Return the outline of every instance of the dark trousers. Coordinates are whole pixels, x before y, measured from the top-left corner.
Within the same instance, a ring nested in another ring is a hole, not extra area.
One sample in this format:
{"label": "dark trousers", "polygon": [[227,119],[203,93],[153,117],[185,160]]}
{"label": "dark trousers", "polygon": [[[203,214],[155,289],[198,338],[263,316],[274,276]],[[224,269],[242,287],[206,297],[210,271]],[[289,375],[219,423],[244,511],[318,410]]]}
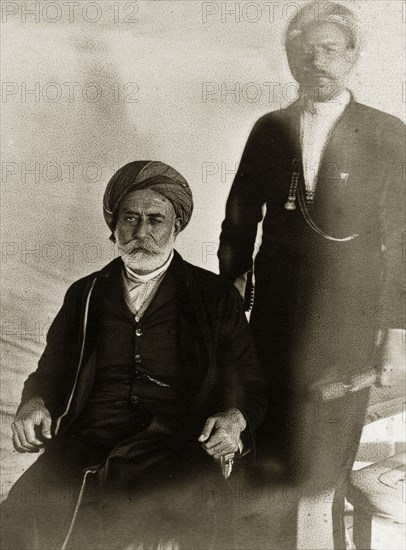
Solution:
{"label": "dark trousers", "polygon": [[345,497],[351,472],[358,448],[366,413],[370,392],[369,388],[348,394],[344,397],[325,402],[309,401],[302,399],[298,399],[293,410],[293,426],[298,426],[298,435],[295,445],[291,445],[290,454],[292,462],[291,466],[298,480],[303,482],[306,490],[310,496],[316,498],[319,494],[329,495],[325,498],[327,506],[331,506],[334,546],[336,550],[346,549],[344,519]]}
{"label": "dark trousers", "polygon": [[[65,543],[67,549],[87,550],[99,548],[124,548],[133,543],[157,546],[160,539],[184,539],[188,548],[198,548],[203,537],[205,549],[212,533],[212,509],[203,496],[209,494],[207,483],[213,488],[212,477],[221,480],[221,474],[197,443],[182,445],[166,435],[146,430],[136,436],[134,444],[111,460],[107,469],[102,467],[110,451],[73,436],[60,436],[51,441],[44,452],[13,486],[7,499],[1,505],[1,548],[5,550],[37,550],[60,549]],[[102,464],[97,473],[89,473],[83,486],[84,469],[98,464]],[[79,497],[82,503],[77,506]]]}
{"label": "dark trousers", "polygon": [[[43,550],[61,548],[68,533],[83,482],[85,468],[99,464],[105,459],[107,451],[74,437],[60,437],[48,443],[45,451],[31,467],[27,469],[12,487],[7,499],[1,504],[1,548],[13,550]],[[87,490],[85,498],[82,502],[84,506],[94,498],[94,491]],[[88,490],[91,484],[90,479],[86,481]],[[93,514],[95,520],[97,514]]]}
{"label": "dark trousers", "polygon": [[370,389],[366,389],[326,402],[312,400],[285,389],[279,392],[272,387],[268,416],[258,432],[257,472],[256,481],[264,482],[275,477],[282,472],[285,481],[291,485],[296,485],[299,495],[316,502],[322,500],[325,504],[325,514],[332,514],[335,549],[345,549],[344,513],[345,497],[350,476],[360,440],[369,398]]}

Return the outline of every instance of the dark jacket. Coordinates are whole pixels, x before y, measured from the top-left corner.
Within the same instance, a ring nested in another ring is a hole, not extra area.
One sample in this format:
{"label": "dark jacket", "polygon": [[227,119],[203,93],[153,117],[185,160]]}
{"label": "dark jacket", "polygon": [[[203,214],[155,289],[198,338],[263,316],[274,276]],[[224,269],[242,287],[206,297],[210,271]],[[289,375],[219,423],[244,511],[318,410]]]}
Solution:
{"label": "dark jacket", "polygon": [[220,273],[231,280],[252,268],[254,248],[258,224],[263,219],[263,207],[266,206],[261,246],[255,260],[256,296],[251,321],[260,361],[269,381],[278,385],[305,385],[322,380],[343,380],[353,372],[373,367],[377,331],[382,328],[403,328],[405,312],[403,235],[405,231],[405,185],[404,181],[405,143],[405,127],[397,118],[356,102],[352,99],[331,131],[320,165],[312,219],[325,234],[340,238],[356,234],[360,236],[348,242],[329,241],[313,230],[306,222],[301,208],[291,211],[285,209],[293,173],[299,171],[299,190],[304,188],[300,143],[300,106],[297,102],[285,109],[267,114],[257,121],[248,140],[228,199],[219,248]]}
{"label": "dark jacket", "polygon": [[[179,308],[180,351],[184,366],[189,368],[188,378],[193,406],[191,413],[196,425],[196,438],[191,439],[182,432],[170,435],[147,429],[117,444],[108,454],[104,452],[82,470],[82,478],[66,481],[77,496],[74,500],[66,499],[66,519],[71,515],[69,530],[54,534],[64,540],[62,548],[66,548],[71,536],[75,532],[78,513],[86,494],[90,501],[103,485],[103,505],[113,506],[114,544],[119,544],[119,538],[127,546],[133,519],[134,503],[130,505],[127,496],[121,499],[118,491],[130,491],[135,487],[141,497],[147,483],[153,483],[152,494],[158,494],[150,473],[154,466],[164,492],[178,464],[193,479],[200,480],[205,467],[199,472],[193,469],[202,466],[207,455],[199,448],[197,437],[208,416],[231,407],[240,408],[247,420],[247,429],[243,432],[244,444],[253,444],[252,431],[263,419],[265,412],[265,386],[259,371],[250,333],[239,294],[231,283],[214,274],[183,261],[176,252],[168,270],[176,282]],[[122,260],[118,258],[99,271],[75,282],[68,290],[62,307],[51,326],[47,336],[47,344],[36,371],[28,377],[23,390],[22,403],[35,396],[42,397],[52,416],[54,433],[59,435],[48,443],[51,448],[40,457],[51,462],[61,459],[57,449],[60,444],[67,464],[78,459],[76,452],[72,455],[72,444],[83,444],[80,439],[69,437],[91,391],[95,375],[98,307],[108,283],[122,266]],[[41,522],[36,520],[23,527],[30,540],[39,540],[37,529]],[[178,440],[185,445],[185,453],[180,460],[176,444]],[[38,461],[31,467],[36,471],[34,482],[38,483],[38,472],[44,476]],[[186,489],[182,484],[183,490],[171,496],[171,508]],[[99,537],[102,526],[91,526]],[[192,459],[197,450],[202,452],[197,461]],[[35,510],[43,520],[40,504]],[[153,529],[166,529],[160,524]],[[113,498],[108,497],[113,490]],[[199,485],[199,503],[201,494]]]}
{"label": "dark jacket", "polygon": [[[231,284],[217,275],[183,261],[176,252],[170,268],[177,282],[180,307],[181,354],[185,365],[189,366],[192,373],[190,390],[194,396],[194,415],[201,428],[209,415],[231,407],[239,408],[246,417],[250,427],[255,428],[261,421],[265,412],[265,402],[263,381],[260,375],[249,330],[238,293]],[[97,305],[114,266],[122,262],[119,257],[101,270],[79,280],[68,289],[63,305],[49,329],[46,347],[35,372],[28,377],[23,390],[22,402],[36,396],[42,397],[53,418],[55,432],[62,433],[72,424],[79,415],[91,390],[95,372],[95,345],[97,337]]]}

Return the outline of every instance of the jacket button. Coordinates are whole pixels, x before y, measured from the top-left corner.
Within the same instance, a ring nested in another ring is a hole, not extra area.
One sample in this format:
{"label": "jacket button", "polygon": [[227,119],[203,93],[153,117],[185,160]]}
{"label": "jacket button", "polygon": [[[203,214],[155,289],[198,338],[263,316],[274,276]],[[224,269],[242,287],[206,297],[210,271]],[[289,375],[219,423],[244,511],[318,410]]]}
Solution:
{"label": "jacket button", "polygon": [[135,362],[137,363],[141,363],[141,356],[137,354],[136,356],[135,354]]}
{"label": "jacket button", "polygon": [[136,336],[140,337],[140,335],[141,337],[143,333],[141,329],[139,327],[135,332]]}
{"label": "jacket button", "polygon": [[135,395],[131,395],[131,398],[130,399],[133,404],[137,404],[139,400],[137,396]]}

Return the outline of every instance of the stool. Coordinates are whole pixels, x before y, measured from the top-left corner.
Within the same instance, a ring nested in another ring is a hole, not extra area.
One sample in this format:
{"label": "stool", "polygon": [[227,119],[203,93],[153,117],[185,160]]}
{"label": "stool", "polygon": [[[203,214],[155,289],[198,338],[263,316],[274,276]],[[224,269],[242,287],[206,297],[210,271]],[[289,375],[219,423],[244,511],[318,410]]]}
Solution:
{"label": "stool", "polygon": [[368,466],[360,470],[352,472],[347,498],[354,508],[354,517],[353,532],[354,542],[357,550],[405,550],[406,546],[405,528],[406,518],[405,464],[406,454],[401,453]]}

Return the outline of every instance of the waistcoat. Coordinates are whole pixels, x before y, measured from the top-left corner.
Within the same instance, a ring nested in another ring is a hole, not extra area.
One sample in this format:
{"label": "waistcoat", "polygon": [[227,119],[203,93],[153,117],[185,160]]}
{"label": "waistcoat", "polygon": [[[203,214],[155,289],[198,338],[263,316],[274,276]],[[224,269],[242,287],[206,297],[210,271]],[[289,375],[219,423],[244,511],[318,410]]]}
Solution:
{"label": "waistcoat", "polygon": [[187,416],[189,397],[187,377],[180,355],[177,317],[178,313],[178,302],[173,278],[170,271],[164,278],[154,298],[141,319],[133,315],[125,301],[121,272],[117,271],[111,279],[106,288],[99,305],[96,376],[93,388],[74,429],[75,433],[99,443],[113,445],[144,430],[154,418],[166,424],[175,425]]}

